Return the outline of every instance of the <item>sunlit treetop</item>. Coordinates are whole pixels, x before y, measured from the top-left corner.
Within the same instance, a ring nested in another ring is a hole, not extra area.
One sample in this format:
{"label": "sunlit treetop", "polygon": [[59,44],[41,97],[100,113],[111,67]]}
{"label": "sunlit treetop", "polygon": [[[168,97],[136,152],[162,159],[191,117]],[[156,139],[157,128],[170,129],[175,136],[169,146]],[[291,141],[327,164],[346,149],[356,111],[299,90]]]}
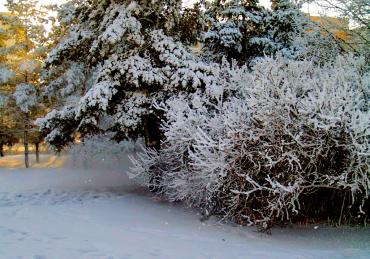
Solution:
{"label": "sunlit treetop", "polygon": [[55,11],[56,7],[55,5],[42,5],[39,0],[7,0],[6,6],[10,14],[5,22],[11,25],[13,29],[16,29],[25,31],[26,41],[28,41],[32,44],[31,48],[34,47],[38,47],[47,45],[50,41],[48,36],[48,32],[47,28],[55,24],[55,18],[51,11]]}

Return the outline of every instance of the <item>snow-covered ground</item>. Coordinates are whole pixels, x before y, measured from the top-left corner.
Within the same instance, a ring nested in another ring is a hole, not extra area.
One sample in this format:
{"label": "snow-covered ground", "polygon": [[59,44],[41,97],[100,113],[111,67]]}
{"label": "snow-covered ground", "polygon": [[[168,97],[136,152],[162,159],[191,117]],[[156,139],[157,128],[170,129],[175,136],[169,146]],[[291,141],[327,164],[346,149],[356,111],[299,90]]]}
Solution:
{"label": "snow-covered ground", "polygon": [[0,158],[0,258],[32,258],[36,259],[55,258],[208,258],[370,258],[370,229],[339,229],[316,226],[288,228],[274,228],[271,235],[259,234],[252,228],[221,224],[214,219],[202,223],[197,213],[178,204],[169,204],[154,197],[146,191],[132,184],[124,173],[127,169],[127,164],[116,170],[105,170],[96,166],[87,170],[75,169],[64,167],[65,157],[43,156],[40,166],[33,164],[34,168],[28,170],[19,168],[15,164],[21,166],[22,156]]}

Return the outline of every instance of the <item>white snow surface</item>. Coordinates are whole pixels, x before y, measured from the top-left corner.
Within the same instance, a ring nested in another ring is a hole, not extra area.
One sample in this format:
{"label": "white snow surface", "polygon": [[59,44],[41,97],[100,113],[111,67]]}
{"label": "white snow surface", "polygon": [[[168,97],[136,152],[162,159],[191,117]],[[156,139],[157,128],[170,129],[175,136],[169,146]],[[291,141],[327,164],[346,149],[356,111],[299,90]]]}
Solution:
{"label": "white snow surface", "polygon": [[[221,224],[214,218],[203,222],[199,220],[200,216],[194,210],[186,208],[179,204],[170,204],[158,198],[130,182],[125,173],[128,167],[127,159],[122,160],[122,166],[116,169],[99,167],[99,163],[86,170],[66,166],[62,167],[53,166],[50,161],[58,165],[58,160],[65,159],[42,155],[41,167],[28,169],[0,167],[0,258],[31,258],[35,259],[58,258],[274,258],[370,258],[370,229],[331,228],[317,225],[274,228],[271,235],[257,233],[253,227],[243,227],[232,224]],[[0,158],[0,166],[7,165],[6,160],[11,161],[21,160],[22,156]]]}

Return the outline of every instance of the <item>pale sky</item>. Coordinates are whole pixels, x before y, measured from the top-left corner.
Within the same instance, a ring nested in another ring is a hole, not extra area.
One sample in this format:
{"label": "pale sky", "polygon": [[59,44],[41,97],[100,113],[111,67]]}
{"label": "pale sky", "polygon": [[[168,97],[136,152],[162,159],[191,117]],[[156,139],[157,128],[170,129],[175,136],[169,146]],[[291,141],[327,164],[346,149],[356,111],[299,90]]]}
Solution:
{"label": "pale sky", "polygon": [[[309,13],[312,15],[318,15],[319,13],[318,8],[314,5],[313,4],[307,5],[307,4],[302,8],[304,12]],[[68,0],[40,0],[40,3],[45,4],[61,4],[67,1]],[[7,1],[5,0],[0,0],[0,12],[5,11],[6,11],[6,9],[5,5]],[[270,6],[270,0],[259,0],[262,6]],[[194,2],[196,2],[196,0],[188,0],[189,3]]]}
{"label": "pale sky", "polygon": [[[61,4],[67,1],[65,0],[40,0],[38,1],[42,4]],[[7,10],[5,6],[5,4],[8,2],[5,0],[0,0],[0,12],[5,11]]]}

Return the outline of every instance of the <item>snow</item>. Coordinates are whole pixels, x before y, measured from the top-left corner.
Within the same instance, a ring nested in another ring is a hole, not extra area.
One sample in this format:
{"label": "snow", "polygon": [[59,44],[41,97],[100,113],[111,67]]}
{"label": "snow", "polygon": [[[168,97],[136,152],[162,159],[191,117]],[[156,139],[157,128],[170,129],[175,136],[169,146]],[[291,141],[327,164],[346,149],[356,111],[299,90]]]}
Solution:
{"label": "snow", "polygon": [[14,72],[6,68],[0,67],[0,84],[7,83],[9,79],[10,79],[15,76]]}
{"label": "snow", "polygon": [[370,253],[370,229],[337,229],[318,226],[287,228],[274,228],[271,235],[257,233],[254,228],[219,223],[213,218],[207,221],[201,222],[198,215],[192,210],[185,208],[178,204],[170,204],[154,197],[145,190],[141,189],[130,183],[123,171],[127,170],[128,160],[124,159],[119,170],[109,170],[93,165],[94,169],[84,170],[70,167],[67,158],[42,154],[40,168],[32,168],[28,170],[20,168],[4,168],[12,161],[22,161],[22,155],[0,158],[0,253],[0,258],[167,258],[367,258]]}
{"label": "snow", "polygon": [[0,94],[0,108],[6,107],[5,106],[6,102],[7,104],[8,98],[8,97],[2,94]]}
{"label": "snow", "polygon": [[20,108],[22,112],[26,113],[30,112],[31,108],[35,106],[37,103],[37,92],[36,88],[32,85],[30,84],[22,83],[18,85],[17,86],[16,90],[13,95],[15,99],[17,104]]}

